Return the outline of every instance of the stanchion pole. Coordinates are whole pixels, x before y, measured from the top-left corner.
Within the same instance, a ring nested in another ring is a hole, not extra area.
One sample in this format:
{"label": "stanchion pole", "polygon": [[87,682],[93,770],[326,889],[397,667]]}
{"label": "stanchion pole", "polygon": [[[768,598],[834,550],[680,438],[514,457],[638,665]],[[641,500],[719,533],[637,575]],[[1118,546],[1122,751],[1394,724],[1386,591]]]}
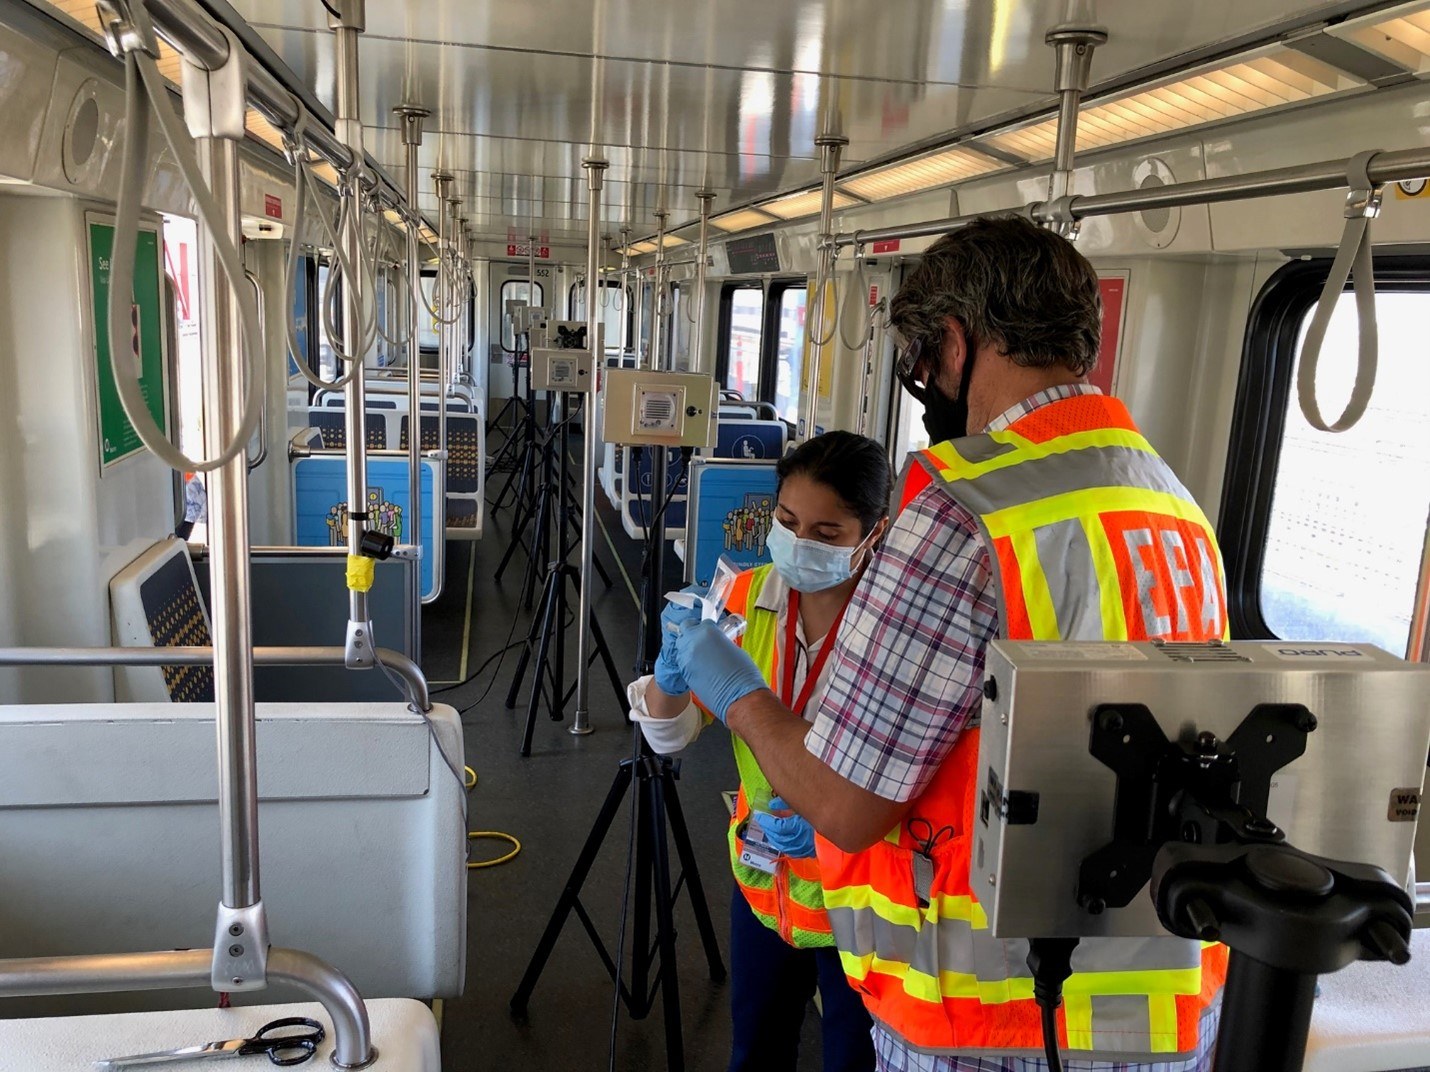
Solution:
{"label": "stanchion pole", "polygon": [[589,715],[589,690],[591,635],[591,584],[594,560],[595,493],[597,460],[596,412],[604,362],[604,343],[600,336],[600,308],[598,295],[600,260],[599,239],[602,178],[609,164],[603,158],[587,157],[582,164],[587,173],[589,194],[586,305],[588,346],[592,353],[593,382],[585,403],[583,431],[582,499],[578,618],[578,654],[575,716],[569,732],[576,736],[592,733]]}

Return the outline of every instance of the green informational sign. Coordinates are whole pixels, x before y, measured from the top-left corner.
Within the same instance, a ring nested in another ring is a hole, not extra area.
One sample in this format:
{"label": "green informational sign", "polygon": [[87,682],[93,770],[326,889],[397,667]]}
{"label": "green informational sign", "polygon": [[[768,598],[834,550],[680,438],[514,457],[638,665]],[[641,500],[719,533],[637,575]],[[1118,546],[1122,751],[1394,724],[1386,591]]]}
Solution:
{"label": "green informational sign", "polygon": [[[91,216],[87,220],[92,298],[101,461],[105,468],[145,448],[123,410],[115,383],[109,353],[108,306],[114,227]],[[161,432],[167,434],[167,390],[161,293],[161,256],[159,235],[150,227],[140,227],[137,240],[131,319],[131,346],[140,359],[142,369],[140,383],[147,406]]]}

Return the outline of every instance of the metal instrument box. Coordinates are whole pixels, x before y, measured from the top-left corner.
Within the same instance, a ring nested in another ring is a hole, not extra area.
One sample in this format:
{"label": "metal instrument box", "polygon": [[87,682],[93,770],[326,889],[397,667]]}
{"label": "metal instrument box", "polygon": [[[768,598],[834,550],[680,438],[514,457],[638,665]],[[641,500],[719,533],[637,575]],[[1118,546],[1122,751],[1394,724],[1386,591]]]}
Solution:
{"label": "metal instrument box", "polygon": [[714,446],[716,433],[717,388],[713,377],[699,374],[633,369],[610,368],[606,373],[603,391],[605,402],[602,439],[609,444],[700,448]]}
{"label": "metal instrument box", "polygon": [[987,651],[970,885],[997,937],[1164,936],[1146,885],[1127,906],[1092,914],[1080,907],[1076,894],[1082,860],[1112,840],[1116,775],[1089,753],[1093,709],[1103,704],[1143,704],[1170,741],[1189,741],[1208,729],[1225,741],[1258,703],[1300,703],[1313,713],[1319,726],[1307,736],[1305,752],[1274,775],[1266,810],[1292,845],[1311,854],[1381,866],[1398,882],[1410,882],[1411,855],[1430,739],[1430,666],[1406,662],[1368,645],[1284,642],[1211,644],[996,642]]}
{"label": "metal instrument box", "polygon": [[534,390],[576,393],[590,393],[593,388],[593,360],[590,351],[567,349],[536,349],[532,351],[531,374],[531,385]]}

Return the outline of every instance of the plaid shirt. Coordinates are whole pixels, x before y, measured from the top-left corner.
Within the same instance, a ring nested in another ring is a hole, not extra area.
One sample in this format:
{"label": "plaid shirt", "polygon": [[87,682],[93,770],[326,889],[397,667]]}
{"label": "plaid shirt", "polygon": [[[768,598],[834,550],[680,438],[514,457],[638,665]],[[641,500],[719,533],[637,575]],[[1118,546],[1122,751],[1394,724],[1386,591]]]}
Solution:
{"label": "plaid shirt", "polygon": [[[892,524],[880,552],[856,590],[839,632],[828,688],[805,744],[808,750],[845,779],[888,800],[905,802],[921,794],[981,705],[985,648],[999,632],[998,609],[989,552],[973,514],[932,486],[915,497]],[[899,1039],[875,1025],[874,1038],[880,1069],[886,1072],[1046,1072],[1047,1062],[1036,1058],[935,1057],[911,1051]],[[1209,1067],[1219,1008],[1204,1018],[1198,1056],[1184,1062],[1140,1065],[1078,1061],[1066,1064],[1068,1072],[1191,1072]],[[987,431],[999,431],[1044,405],[1074,396],[1100,393],[1091,385],[1073,384],[1041,391],[991,420]]]}
{"label": "plaid shirt", "polygon": [[[828,689],[805,744],[808,750],[845,779],[890,801],[907,802],[922,793],[981,703],[985,647],[998,633],[997,602],[989,554],[973,514],[931,485],[919,494],[895,519],[875,560],[857,588],[840,629]],[[1073,384],[1041,391],[994,418],[987,431],[999,431],[1042,406],[1073,396],[1100,393],[1091,385]]]}

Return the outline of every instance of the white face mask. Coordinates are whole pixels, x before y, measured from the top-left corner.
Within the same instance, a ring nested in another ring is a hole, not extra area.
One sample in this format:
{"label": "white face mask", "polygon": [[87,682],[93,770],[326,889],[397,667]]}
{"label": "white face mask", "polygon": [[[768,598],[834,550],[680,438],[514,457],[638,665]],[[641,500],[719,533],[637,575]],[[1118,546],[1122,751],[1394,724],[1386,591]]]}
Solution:
{"label": "white face mask", "polygon": [[817,592],[837,586],[853,576],[855,555],[864,546],[863,542],[853,547],[836,546],[796,536],[776,518],[772,518],[770,531],[765,541],[775,568],[791,587],[801,592]]}

